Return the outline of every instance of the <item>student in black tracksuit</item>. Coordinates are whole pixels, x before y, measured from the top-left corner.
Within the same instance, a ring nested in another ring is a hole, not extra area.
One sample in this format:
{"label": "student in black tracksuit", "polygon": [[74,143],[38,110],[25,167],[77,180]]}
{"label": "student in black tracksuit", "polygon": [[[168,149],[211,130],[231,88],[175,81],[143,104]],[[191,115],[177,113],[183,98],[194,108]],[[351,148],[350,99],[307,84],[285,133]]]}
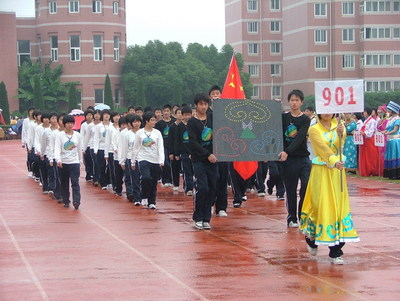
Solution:
{"label": "student in black tracksuit", "polygon": [[192,110],[189,106],[182,107],[182,122],[177,125],[174,142],[174,152],[175,160],[180,160],[177,162],[181,162],[181,165],[183,173],[184,187],[186,195],[190,196],[193,195],[193,167],[192,162],[190,156],[190,150],[189,137],[187,127],[188,120],[192,117]]}
{"label": "student in black tracksuit", "polygon": [[211,229],[210,221],[211,219],[211,207],[215,196],[217,173],[216,157],[213,153],[212,134],[213,130],[212,126],[212,113],[207,114],[207,110],[209,106],[209,99],[207,94],[197,94],[194,99],[196,107],[196,117],[193,117],[189,120],[187,125],[195,178],[196,191],[194,199],[195,204],[193,216],[194,226],[198,229]]}
{"label": "student in black tracksuit", "polygon": [[175,148],[175,140],[177,128],[180,123],[181,123],[182,119],[181,109],[177,108],[174,113],[175,113],[175,122],[170,126],[169,133],[167,140],[167,145],[165,146],[169,151],[169,157],[171,165],[172,180],[173,188],[174,191],[178,191],[180,182],[180,176],[181,166],[180,157],[176,158],[174,155],[175,151],[174,146]]}
{"label": "student in black tracksuit", "polygon": [[[310,123],[310,118],[301,112],[301,106],[304,100],[303,92],[299,90],[292,90],[288,96],[288,100],[290,107],[290,112],[282,114],[283,137],[284,145],[284,150],[279,154],[282,168],[282,175],[286,191],[286,202],[288,213],[287,221],[288,227],[297,228],[300,217],[301,209],[311,170],[311,162],[309,158],[310,153],[307,149],[307,138],[306,138]],[[300,199],[297,207],[297,188],[299,180],[301,184],[300,191]]]}

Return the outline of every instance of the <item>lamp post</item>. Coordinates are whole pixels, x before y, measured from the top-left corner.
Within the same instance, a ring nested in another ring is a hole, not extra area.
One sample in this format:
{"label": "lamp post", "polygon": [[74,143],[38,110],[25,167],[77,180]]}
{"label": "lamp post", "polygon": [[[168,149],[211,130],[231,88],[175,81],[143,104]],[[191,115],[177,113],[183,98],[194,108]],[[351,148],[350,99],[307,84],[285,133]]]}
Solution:
{"label": "lamp post", "polygon": [[273,74],[271,74],[271,100],[273,100],[273,91],[274,79],[275,75]]}

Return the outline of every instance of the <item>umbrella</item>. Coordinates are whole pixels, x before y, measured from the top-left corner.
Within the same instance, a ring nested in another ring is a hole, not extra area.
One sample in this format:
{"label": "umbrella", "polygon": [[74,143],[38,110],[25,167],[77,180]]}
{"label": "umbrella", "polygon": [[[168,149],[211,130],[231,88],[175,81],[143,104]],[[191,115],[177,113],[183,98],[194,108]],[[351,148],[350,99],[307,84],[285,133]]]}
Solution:
{"label": "umbrella", "polygon": [[96,110],[103,110],[107,109],[109,110],[110,108],[111,107],[105,104],[102,103],[97,105],[93,108]]}
{"label": "umbrella", "polygon": [[81,110],[79,109],[74,109],[68,114],[71,115],[82,115],[85,113]]}

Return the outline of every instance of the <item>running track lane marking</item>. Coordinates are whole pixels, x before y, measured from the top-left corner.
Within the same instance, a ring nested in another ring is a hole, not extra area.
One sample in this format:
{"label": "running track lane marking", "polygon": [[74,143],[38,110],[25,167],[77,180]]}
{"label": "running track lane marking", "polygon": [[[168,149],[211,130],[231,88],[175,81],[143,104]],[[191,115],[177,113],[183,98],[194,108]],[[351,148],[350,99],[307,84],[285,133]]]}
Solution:
{"label": "running track lane marking", "polygon": [[0,218],[15,248],[19,254],[20,257],[24,263],[26,268],[32,279],[35,285],[39,291],[41,296],[42,296],[42,299],[46,301],[50,300],[48,296],[42,286],[39,280],[34,272],[23,251],[19,245],[16,239],[11,230],[8,226],[6,222],[1,213],[0,214]]}
{"label": "running track lane marking", "polygon": [[196,296],[202,300],[206,301],[210,301],[209,300],[194,289],[189,286],[176,277],[156,263],[152,260],[123,240],[109,230],[107,228],[100,224],[85,213],[81,211],[79,212],[84,216],[91,222],[100,228],[116,240],[140,257],[149,263],[155,268],[166,275],[169,278],[177,283],[181,286],[189,291]]}

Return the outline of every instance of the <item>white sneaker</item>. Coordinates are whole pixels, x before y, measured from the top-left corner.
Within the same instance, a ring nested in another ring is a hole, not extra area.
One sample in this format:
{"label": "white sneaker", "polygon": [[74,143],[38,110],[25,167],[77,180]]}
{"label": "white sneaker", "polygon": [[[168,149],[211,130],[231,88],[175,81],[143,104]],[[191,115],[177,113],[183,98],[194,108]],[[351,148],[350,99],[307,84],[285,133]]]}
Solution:
{"label": "white sneaker", "polygon": [[242,201],[247,201],[247,196],[245,195],[246,196],[242,196]]}
{"label": "white sneaker", "polygon": [[107,186],[103,186],[101,189],[103,190],[107,190]]}
{"label": "white sneaker", "polygon": [[194,227],[200,230],[204,229],[203,228],[203,222],[201,221],[197,221],[199,222],[194,222]]}
{"label": "white sneaker", "polygon": [[139,206],[142,204],[138,201],[136,201],[135,203],[134,201],[134,206]]}
{"label": "white sneaker", "polygon": [[220,210],[216,215],[216,216],[223,217],[227,217],[228,216],[225,210]]}
{"label": "white sneaker", "polygon": [[170,187],[174,186],[170,183],[165,183],[164,186],[164,187],[168,188],[166,187]]}
{"label": "white sneaker", "polygon": [[173,189],[173,191],[178,191],[179,190],[179,186],[174,186]]}
{"label": "white sneaker", "polygon": [[193,196],[193,191],[191,190],[187,192],[186,195],[189,196]]}
{"label": "white sneaker", "polygon": [[212,229],[211,228],[211,226],[209,222],[203,222],[202,225],[203,229],[208,230]]}
{"label": "white sneaker", "polygon": [[147,206],[148,204],[148,199],[142,199],[141,203],[143,207],[144,206]]}
{"label": "white sneaker", "polygon": [[147,207],[150,209],[154,209],[152,210],[156,209],[156,205],[155,204],[151,204]]}
{"label": "white sneaker", "polygon": [[211,215],[213,215],[214,211],[214,207],[212,205],[211,210]]}
{"label": "white sneaker", "polygon": [[341,257],[337,257],[335,258],[331,258],[331,263],[335,265],[343,265],[344,263],[343,259]]}
{"label": "white sneaker", "polygon": [[311,255],[316,256],[318,252],[318,248],[313,248],[307,245],[307,247],[308,251]]}
{"label": "white sneaker", "polygon": [[50,192],[48,191],[43,191],[43,194],[48,194]]}
{"label": "white sneaker", "polygon": [[297,222],[295,222],[291,221],[288,225],[289,228],[298,228],[299,226]]}
{"label": "white sneaker", "polygon": [[28,172],[28,177],[33,178],[33,173],[32,172]]}
{"label": "white sneaker", "polygon": [[43,185],[40,181],[39,183],[39,186],[42,187],[43,187]]}
{"label": "white sneaker", "polygon": [[262,192],[258,193],[257,192],[257,196],[261,197],[265,197],[266,193]]}

